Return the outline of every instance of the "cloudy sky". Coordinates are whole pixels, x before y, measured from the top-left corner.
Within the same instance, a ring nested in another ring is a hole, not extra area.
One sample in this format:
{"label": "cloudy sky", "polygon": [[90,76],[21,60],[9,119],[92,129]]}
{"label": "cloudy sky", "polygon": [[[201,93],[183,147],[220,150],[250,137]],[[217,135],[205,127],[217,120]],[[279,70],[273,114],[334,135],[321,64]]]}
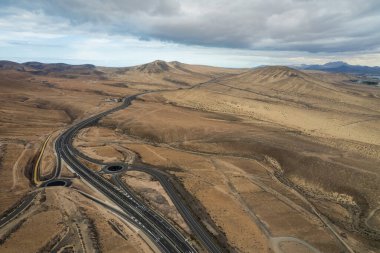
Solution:
{"label": "cloudy sky", "polygon": [[129,66],[148,62],[157,59],[183,61],[181,62],[233,67],[251,67],[264,64],[280,65],[306,63],[324,63],[330,61],[343,60],[352,64],[371,65],[380,65],[380,0],[208,0],[46,0],[0,0],[0,59],[22,62],[29,61],[80,63],[89,63],[108,66]]}

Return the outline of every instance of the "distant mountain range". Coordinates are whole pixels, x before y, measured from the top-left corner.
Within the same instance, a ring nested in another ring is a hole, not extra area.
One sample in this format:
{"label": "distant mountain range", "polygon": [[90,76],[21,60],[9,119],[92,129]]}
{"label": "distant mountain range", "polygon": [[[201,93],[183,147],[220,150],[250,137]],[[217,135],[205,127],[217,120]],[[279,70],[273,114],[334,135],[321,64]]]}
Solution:
{"label": "distant mountain range", "polygon": [[380,76],[380,67],[374,67],[355,65],[351,65],[347,63],[340,61],[336,61],[338,62],[331,62],[321,65],[308,65],[304,64],[296,66],[290,66],[297,69],[306,70],[317,70],[330,72],[339,73],[347,73],[361,75],[373,75]]}
{"label": "distant mountain range", "polygon": [[78,69],[85,70],[91,70],[97,68],[93,65],[89,64],[76,65],[72,65],[63,63],[49,63],[31,62],[19,63],[10,61],[0,60],[0,69],[11,69],[21,71],[43,71],[58,72],[62,72],[70,70],[74,70]]}
{"label": "distant mountain range", "polygon": [[[63,74],[66,72],[78,72],[78,74],[87,75],[92,73],[101,74],[94,65],[88,64],[76,65],[72,65],[61,63],[52,63],[46,64],[38,62],[34,62],[18,63],[10,61],[6,61],[0,60],[0,70],[3,69],[22,71],[26,71],[36,75],[40,74],[44,75],[51,73],[59,74],[59,73]],[[357,65],[351,65],[342,61],[338,61],[334,62],[330,62],[322,65],[309,65],[305,64],[288,66],[299,70],[314,70],[338,73],[344,73],[365,76],[369,78],[375,78],[380,79],[380,67],[378,66],[373,67]],[[167,62],[157,60],[148,64],[131,67],[120,68],[120,69],[127,70],[135,69],[141,72],[152,73],[158,73],[166,71],[173,65],[180,69],[180,63],[176,62],[167,63]],[[265,65],[259,67],[265,67]]]}
{"label": "distant mountain range", "polygon": [[96,66],[90,64],[74,65],[67,64],[63,63],[46,63],[48,64],[37,62],[32,62],[20,63],[9,61],[4,61],[0,60],[0,70],[13,70],[21,72],[25,72],[36,75],[50,75],[62,77],[73,78],[77,75],[97,75],[100,77],[105,75],[101,71],[97,70]]}

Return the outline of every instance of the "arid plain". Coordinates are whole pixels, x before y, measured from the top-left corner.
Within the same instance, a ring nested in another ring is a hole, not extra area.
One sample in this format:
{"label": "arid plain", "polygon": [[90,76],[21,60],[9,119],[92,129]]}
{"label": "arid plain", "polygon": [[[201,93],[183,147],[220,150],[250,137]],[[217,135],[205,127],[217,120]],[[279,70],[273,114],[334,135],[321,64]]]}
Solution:
{"label": "arid plain", "polygon": [[[33,63],[21,64],[2,61],[0,65],[0,221],[0,252],[156,252],[156,247],[143,232],[113,211],[118,207],[98,191],[87,184],[64,162],[59,176],[71,183],[66,186],[54,186],[44,187],[44,183],[53,177],[58,162],[54,146],[57,138],[65,129],[91,116],[120,105],[125,97],[139,94],[129,107],[104,116],[95,124],[80,130],[72,143],[78,151],[98,162],[81,158],[88,168],[97,171],[103,170],[101,163],[122,163],[131,167],[147,163],[171,181],[177,194],[187,203],[192,213],[225,252],[283,252],[287,253],[308,252],[380,252],[380,88],[349,83],[350,76],[313,71],[301,71],[279,66],[250,69],[228,69],[160,61],[127,68],[109,68],[86,65],[43,64]],[[181,215],[163,186],[155,177],[142,171],[126,169],[119,174],[121,179],[136,195],[186,236],[197,251],[207,252]],[[113,177],[106,173],[101,176],[113,183]]]}

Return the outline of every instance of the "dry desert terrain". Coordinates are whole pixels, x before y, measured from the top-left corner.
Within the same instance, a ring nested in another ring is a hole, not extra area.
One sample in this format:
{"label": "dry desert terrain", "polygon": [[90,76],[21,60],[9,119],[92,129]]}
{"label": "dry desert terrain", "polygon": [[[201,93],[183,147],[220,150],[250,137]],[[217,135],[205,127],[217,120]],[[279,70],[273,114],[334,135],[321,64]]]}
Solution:
{"label": "dry desert terrain", "polygon": [[[65,131],[94,115],[122,105],[127,97],[135,96],[129,106],[109,113],[77,131],[72,141],[76,157],[89,170],[122,191],[124,187],[180,233],[197,252],[209,251],[180,209],[174,195],[185,205],[189,213],[221,252],[245,252],[304,253],[380,252],[380,88],[350,83],[347,75],[302,71],[280,66],[263,67],[251,69],[232,69],[159,61],[133,67],[113,68],[79,65],[29,63],[23,64],[1,61],[0,69],[0,252],[156,252],[160,250],[138,223],[133,223],[118,205],[76,172],[64,157],[57,157],[56,142]],[[124,168],[114,173],[105,169],[114,163]],[[67,182],[65,186],[48,183],[58,179]]]}

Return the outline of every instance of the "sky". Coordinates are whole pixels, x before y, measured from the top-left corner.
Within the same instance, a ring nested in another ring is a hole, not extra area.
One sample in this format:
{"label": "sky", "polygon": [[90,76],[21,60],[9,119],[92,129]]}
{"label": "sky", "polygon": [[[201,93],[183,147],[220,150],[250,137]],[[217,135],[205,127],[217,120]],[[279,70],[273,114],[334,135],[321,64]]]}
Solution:
{"label": "sky", "polygon": [[0,0],[0,59],[21,62],[31,61],[50,62],[63,62],[73,64],[89,63],[104,66],[130,66],[145,63],[159,59],[169,61],[179,61],[192,64],[199,64],[228,67],[252,67],[263,65],[321,64],[331,61],[345,61],[351,64],[374,66],[380,66],[380,0],[192,0],[32,0]]}

